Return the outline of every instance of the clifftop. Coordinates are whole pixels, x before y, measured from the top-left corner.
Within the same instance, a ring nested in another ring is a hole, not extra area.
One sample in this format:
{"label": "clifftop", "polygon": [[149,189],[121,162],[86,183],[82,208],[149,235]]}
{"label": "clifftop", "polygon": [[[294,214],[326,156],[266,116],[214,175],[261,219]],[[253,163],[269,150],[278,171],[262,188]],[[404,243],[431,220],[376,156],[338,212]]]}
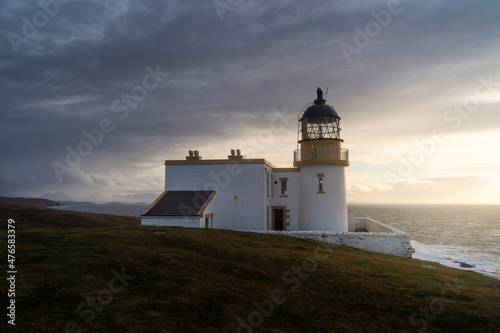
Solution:
{"label": "clifftop", "polygon": [[[225,230],[139,226],[136,218],[70,212],[1,201],[1,236],[5,239],[7,218],[16,219],[16,257],[17,263],[16,326],[8,326],[11,332],[79,332],[160,332],[238,332],[288,332],[414,332],[425,327],[431,332],[496,332],[500,326],[500,291],[489,285],[494,280],[473,272],[455,269],[424,261],[362,251],[352,248],[285,236],[258,234]],[[2,238],[0,256],[6,258],[6,244]],[[7,290],[7,279],[0,279],[0,289]]]}

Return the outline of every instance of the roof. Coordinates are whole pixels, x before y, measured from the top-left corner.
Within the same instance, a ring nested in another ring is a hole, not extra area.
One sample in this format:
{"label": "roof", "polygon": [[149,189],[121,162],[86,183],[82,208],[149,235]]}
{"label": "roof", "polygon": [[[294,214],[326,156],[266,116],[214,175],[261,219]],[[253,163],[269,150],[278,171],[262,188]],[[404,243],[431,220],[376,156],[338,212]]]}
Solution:
{"label": "roof", "polygon": [[326,104],[325,105],[326,101],[323,97],[323,93],[322,91],[318,86],[317,91],[317,98],[314,102],[314,104],[308,107],[304,113],[300,120],[305,118],[320,117],[333,117],[340,118],[335,110],[332,106]]}
{"label": "roof", "polygon": [[314,104],[310,106],[309,106],[304,113],[301,119],[305,118],[320,117],[333,117],[340,118],[334,108],[328,105],[324,104]]}
{"label": "roof", "polygon": [[201,216],[204,210],[208,205],[216,193],[216,191],[209,191],[196,190],[192,191],[165,191],[143,212],[141,216]]}
{"label": "roof", "polygon": [[163,165],[192,165],[215,164],[263,164],[268,166],[272,168],[276,168],[276,166],[268,161],[264,159],[247,159],[243,158],[243,159],[234,160],[230,159],[211,159],[203,160],[205,159],[193,160],[166,160]]}

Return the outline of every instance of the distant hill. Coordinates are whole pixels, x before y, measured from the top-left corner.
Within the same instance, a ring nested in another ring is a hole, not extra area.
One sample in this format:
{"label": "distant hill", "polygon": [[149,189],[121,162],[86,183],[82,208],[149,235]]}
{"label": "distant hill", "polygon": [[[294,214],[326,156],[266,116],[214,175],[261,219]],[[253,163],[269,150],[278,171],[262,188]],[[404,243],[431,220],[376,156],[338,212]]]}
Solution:
{"label": "distant hill", "polygon": [[75,201],[75,199],[65,193],[61,191],[56,191],[58,192],[50,193],[46,193],[41,196],[43,198],[51,200],[60,202],[63,201]]}
{"label": "distant hill", "polygon": [[157,199],[160,194],[161,193],[137,193],[139,194],[135,194],[117,195],[113,196],[113,201],[117,201],[129,203],[139,203],[150,204],[155,200]]}
{"label": "distant hill", "polygon": [[13,201],[0,199],[0,220],[5,221],[12,219],[16,220],[16,229],[51,228],[72,228],[76,227],[81,228],[140,225],[140,218],[125,216],[121,216],[67,211],[35,206]]}
{"label": "distant hill", "polygon": [[114,201],[112,197],[113,196],[105,196],[99,193],[93,193],[93,194],[86,196],[79,200],[79,201],[83,201],[95,203],[104,203],[112,201]]}
{"label": "distant hill", "polygon": [[0,200],[4,200],[23,203],[28,204],[47,207],[57,206],[61,205],[58,202],[51,200],[39,198],[25,198],[21,197],[15,198],[4,197],[0,197]]}
{"label": "distant hill", "polygon": [[94,193],[83,198],[79,201],[86,201],[90,202],[103,204],[112,202],[113,203],[140,203],[149,204],[153,202],[160,194],[154,193],[124,194],[126,195],[117,194],[108,196],[98,193]]}
{"label": "distant hill", "polygon": [[[139,218],[62,211],[0,200],[0,257],[7,258],[7,218],[15,219],[16,233],[17,284],[16,293],[16,326],[7,325],[5,317],[0,326],[6,332],[239,332],[318,332],[361,332],[365,333],[394,332],[498,332],[500,325],[500,298],[499,281],[475,273],[420,260],[368,252],[343,246],[285,236],[212,229],[139,226]],[[0,290],[9,290],[6,276],[0,280]]]}

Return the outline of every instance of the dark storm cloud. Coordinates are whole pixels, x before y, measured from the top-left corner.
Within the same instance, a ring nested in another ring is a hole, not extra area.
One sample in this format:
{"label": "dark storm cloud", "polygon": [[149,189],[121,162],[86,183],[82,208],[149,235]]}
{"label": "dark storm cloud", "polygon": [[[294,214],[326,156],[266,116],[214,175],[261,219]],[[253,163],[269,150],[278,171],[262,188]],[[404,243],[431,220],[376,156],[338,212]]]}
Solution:
{"label": "dark storm cloud", "polygon": [[[374,18],[370,11],[386,10],[388,1],[266,1],[248,0],[224,14],[222,22],[211,1],[78,1],[60,2],[56,14],[31,37],[24,36],[22,30],[26,20],[32,23],[41,7],[35,2],[8,1],[1,10],[0,66],[1,136],[0,194],[20,195],[25,192],[66,191],[103,191],[104,185],[117,187],[112,190],[131,190],[133,184],[125,186],[103,182],[102,177],[112,169],[131,175],[151,166],[176,149],[186,149],[186,142],[227,139],[228,133],[246,136],[241,130],[266,126],[271,109],[286,107],[294,114],[313,99],[315,86],[330,86],[332,99],[343,116],[359,114],[369,117],[376,99],[410,100],[434,83],[440,89],[461,80],[470,81],[492,69],[498,47],[498,17],[493,14],[500,5],[487,1],[401,1],[400,13],[391,17],[391,22],[347,63],[339,45],[342,41],[354,45],[355,27],[363,28]],[[84,138],[82,131],[96,129],[103,118],[111,119],[115,127],[80,165],[73,173],[64,173],[64,181],[60,184],[51,166],[54,161],[65,164],[66,146],[74,148]],[[112,103],[143,82],[148,67],[170,73],[157,88],[148,91],[147,97],[122,120],[111,109]],[[13,48],[12,33],[25,39]]]}

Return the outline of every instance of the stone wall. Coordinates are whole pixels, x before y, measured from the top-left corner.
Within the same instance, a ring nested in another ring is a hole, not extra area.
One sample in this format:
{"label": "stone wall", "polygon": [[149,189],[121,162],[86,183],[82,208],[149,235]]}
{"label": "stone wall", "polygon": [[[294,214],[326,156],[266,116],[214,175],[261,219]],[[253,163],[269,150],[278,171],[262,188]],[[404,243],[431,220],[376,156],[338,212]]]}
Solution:
{"label": "stone wall", "polygon": [[410,235],[397,229],[370,218],[356,217],[356,230],[368,230],[368,232],[343,232],[339,233],[333,232],[311,231],[256,231],[258,232],[287,235],[294,237],[310,239],[349,246],[373,252],[389,254],[412,258],[412,248],[410,242]]}

